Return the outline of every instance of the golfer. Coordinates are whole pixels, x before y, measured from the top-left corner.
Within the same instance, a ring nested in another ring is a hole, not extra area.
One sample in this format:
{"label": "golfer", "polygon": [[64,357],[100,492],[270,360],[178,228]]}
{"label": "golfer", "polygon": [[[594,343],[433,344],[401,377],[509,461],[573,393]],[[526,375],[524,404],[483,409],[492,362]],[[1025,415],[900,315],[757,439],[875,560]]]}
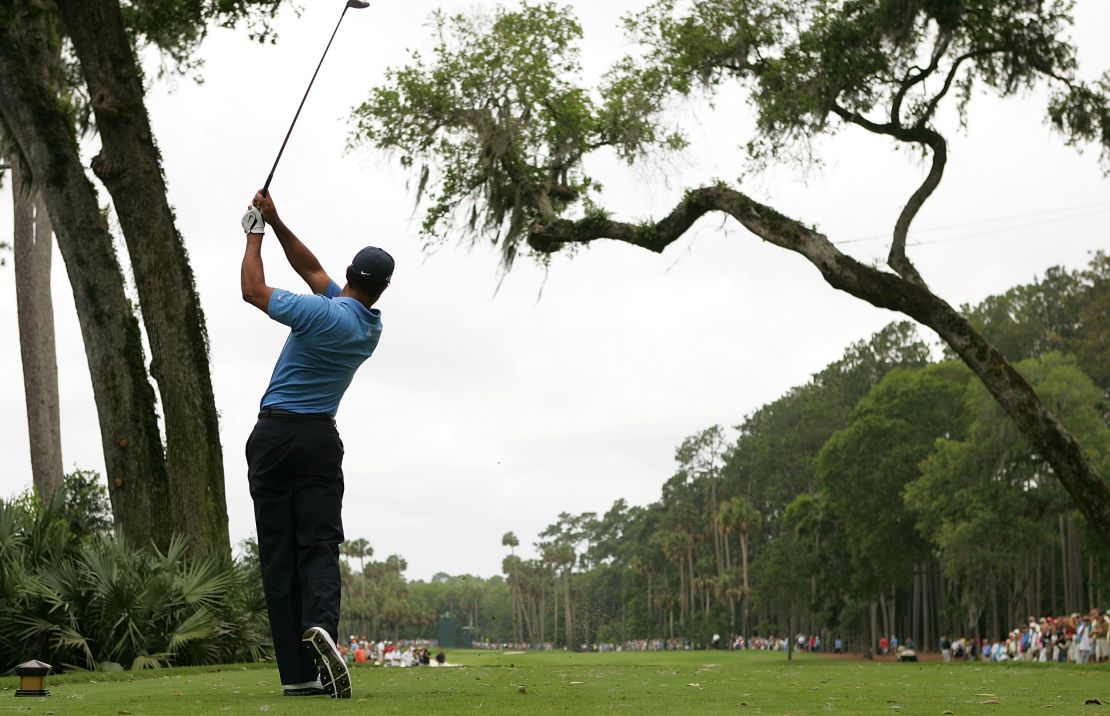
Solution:
{"label": "golfer", "polygon": [[[271,196],[257,193],[242,223],[247,238],[241,270],[242,298],[291,330],[261,402],[261,412],[246,445],[249,485],[254,504],[260,560],[269,619],[284,695],[325,695],[349,699],[352,687],[346,664],[336,647],[340,602],[339,544],[344,540],[340,510],[344,488],[342,462],[344,449],[334,422],[338,406],[358,367],[373,354],[382,332],[381,312],[373,307],[389,284],[395,264],[391,256],[380,248],[367,247],[358,252],[346,272],[346,285],[341,289],[325,272],[314,255],[280,219]],[[266,222],[271,226],[290,264],[312,291],[309,296],[267,286],[260,252]]]}

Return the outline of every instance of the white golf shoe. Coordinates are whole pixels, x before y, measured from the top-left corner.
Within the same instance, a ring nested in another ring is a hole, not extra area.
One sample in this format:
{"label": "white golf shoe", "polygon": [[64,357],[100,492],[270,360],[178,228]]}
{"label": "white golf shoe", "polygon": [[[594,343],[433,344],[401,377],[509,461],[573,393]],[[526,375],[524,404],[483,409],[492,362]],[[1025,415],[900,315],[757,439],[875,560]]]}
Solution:
{"label": "white golf shoe", "polygon": [[350,675],[345,661],[328,633],[320,627],[312,627],[305,631],[302,640],[309,643],[313,647],[320,674],[321,683],[325,691],[334,698],[351,698],[352,690]]}

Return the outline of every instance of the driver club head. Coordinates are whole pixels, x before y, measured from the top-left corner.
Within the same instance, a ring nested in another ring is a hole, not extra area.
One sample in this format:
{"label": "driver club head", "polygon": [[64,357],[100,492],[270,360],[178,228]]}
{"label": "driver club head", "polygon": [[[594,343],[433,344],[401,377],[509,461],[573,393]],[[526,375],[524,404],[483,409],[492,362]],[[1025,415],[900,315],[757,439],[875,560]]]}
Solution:
{"label": "driver club head", "polygon": [[369,2],[362,0],[348,0],[346,4],[347,8],[361,9],[365,9],[369,6]]}

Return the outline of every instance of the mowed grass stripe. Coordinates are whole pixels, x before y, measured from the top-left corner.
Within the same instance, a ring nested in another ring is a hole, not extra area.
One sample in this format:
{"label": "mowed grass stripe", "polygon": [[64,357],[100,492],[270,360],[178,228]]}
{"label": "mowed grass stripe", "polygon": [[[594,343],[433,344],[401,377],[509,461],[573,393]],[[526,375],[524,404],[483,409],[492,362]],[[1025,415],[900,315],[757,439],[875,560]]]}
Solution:
{"label": "mowed grass stripe", "polygon": [[282,697],[276,669],[269,665],[240,665],[110,674],[75,673],[49,678],[52,696],[42,699],[12,699],[17,680],[8,676],[0,693],[0,713],[68,714],[327,713],[531,713],[788,714],[1046,714],[1110,714],[1110,705],[1083,705],[1086,700],[1110,701],[1110,669],[1104,666],[1017,664],[894,664],[798,655],[789,664],[782,653],[676,652],[593,654],[553,652],[517,654],[454,650],[448,655],[460,668],[353,669],[355,697],[349,701]]}

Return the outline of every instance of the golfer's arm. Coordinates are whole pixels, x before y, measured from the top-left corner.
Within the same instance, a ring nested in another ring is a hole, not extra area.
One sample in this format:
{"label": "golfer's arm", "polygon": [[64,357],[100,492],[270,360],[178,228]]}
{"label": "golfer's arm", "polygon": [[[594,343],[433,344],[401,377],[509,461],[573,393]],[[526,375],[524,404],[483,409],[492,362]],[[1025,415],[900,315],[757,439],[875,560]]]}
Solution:
{"label": "golfer's arm", "polygon": [[255,306],[264,312],[268,312],[268,304],[274,289],[266,285],[264,270],[261,254],[262,234],[247,234],[246,248],[241,268],[241,284],[242,296],[245,301]]}
{"label": "golfer's arm", "polygon": [[315,256],[282,221],[279,219],[270,225],[280,242],[291,267],[302,277],[314,294],[324,294],[331,280]]}

